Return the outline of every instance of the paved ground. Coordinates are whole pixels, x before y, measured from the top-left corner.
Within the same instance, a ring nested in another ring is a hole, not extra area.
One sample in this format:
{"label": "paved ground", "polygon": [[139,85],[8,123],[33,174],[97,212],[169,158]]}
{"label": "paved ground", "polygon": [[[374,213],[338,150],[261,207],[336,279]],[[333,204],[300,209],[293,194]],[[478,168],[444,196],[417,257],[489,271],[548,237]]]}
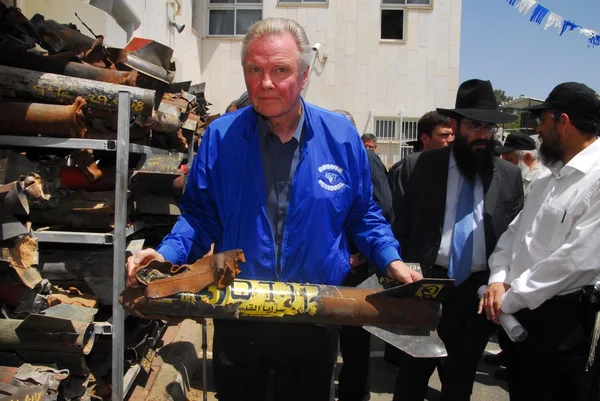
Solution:
{"label": "paved ground", "polygon": [[[371,401],[391,401],[396,373],[396,369],[383,360],[383,342],[373,337],[372,345],[371,370]],[[482,361],[479,365],[472,401],[508,401],[506,382],[496,380],[492,375],[495,368],[486,365]],[[188,394],[188,401],[201,401],[203,397],[202,371],[198,370],[194,375],[192,381],[192,388]],[[440,382],[436,371],[430,381],[427,401],[438,401],[440,394]],[[212,380],[211,355],[209,352],[208,365],[208,401],[216,401]],[[499,349],[496,343],[492,341],[488,345],[486,352],[496,353]],[[212,327],[209,323],[209,351],[212,347]],[[340,357],[338,363],[343,363]]]}

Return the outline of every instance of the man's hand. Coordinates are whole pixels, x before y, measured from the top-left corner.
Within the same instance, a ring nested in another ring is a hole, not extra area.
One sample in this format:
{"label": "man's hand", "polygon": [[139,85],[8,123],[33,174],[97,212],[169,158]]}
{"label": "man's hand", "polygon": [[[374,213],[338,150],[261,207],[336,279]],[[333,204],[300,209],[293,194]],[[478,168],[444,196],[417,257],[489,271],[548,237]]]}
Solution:
{"label": "man's hand", "polygon": [[386,268],[386,272],[389,277],[403,284],[414,282],[419,280],[423,278],[422,274],[412,269],[400,260],[397,260],[390,263]]}
{"label": "man's hand", "polygon": [[488,319],[494,321],[494,323],[499,324],[498,318],[503,314],[502,308],[502,297],[510,288],[509,284],[501,282],[495,282],[490,284],[481,299],[479,306],[478,314],[481,314],[484,309]]}
{"label": "man's hand", "polygon": [[126,287],[131,287],[137,285],[138,283],[136,276],[136,273],[139,268],[147,264],[151,261],[156,259],[162,262],[166,261],[163,256],[155,250],[151,248],[146,248],[129,257],[126,264],[127,274]]}

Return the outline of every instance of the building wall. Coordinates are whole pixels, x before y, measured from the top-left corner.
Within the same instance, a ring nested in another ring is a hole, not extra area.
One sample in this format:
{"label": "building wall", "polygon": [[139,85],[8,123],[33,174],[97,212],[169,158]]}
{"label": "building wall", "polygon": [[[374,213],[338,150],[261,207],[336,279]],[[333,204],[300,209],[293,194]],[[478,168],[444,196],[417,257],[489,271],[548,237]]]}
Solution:
{"label": "building wall", "polygon": [[[311,43],[321,43],[320,53],[328,56],[325,64],[315,61],[305,95],[306,100],[329,109],[345,109],[354,115],[360,133],[372,132],[372,116],[402,116],[417,117],[436,107],[453,106],[458,85],[461,7],[462,0],[435,0],[433,10],[408,9],[406,43],[384,43],[379,40],[380,0],[329,0],[329,6],[279,6],[276,0],[263,0],[263,17],[287,17],[297,20],[306,30]],[[221,111],[245,90],[240,61],[241,39],[222,39],[209,37],[202,40],[201,67],[203,78],[207,83],[206,96]],[[202,22],[206,25],[206,0],[197,0],[196,6],[202,8],[203,15]],[[204,34],[203,26],[198,28]]]}

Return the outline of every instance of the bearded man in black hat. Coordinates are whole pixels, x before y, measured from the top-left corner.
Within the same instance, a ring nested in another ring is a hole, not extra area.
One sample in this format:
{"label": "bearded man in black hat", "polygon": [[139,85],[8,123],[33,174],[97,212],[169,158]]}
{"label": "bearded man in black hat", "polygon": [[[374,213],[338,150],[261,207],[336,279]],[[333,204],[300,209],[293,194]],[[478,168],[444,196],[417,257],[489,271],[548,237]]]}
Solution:
{"label": "bearded man in black hat", "polygon": [[424,277],[449,278],[455,279],[455,290],[443,301],[441,319],[437,329],[449,355],[441,361],[434,359],[414,359],[403,353],[397,378],[394,401],[425,400],[429,379],[438,362],[442,386],[441,401],[461,401],[470,399],[478,362],[484,350],[493,326],[482,316],[478,314],[478,288],[488,283],[489,271],[487,261],[499,237],[523,207],[523,188],[519,167],[493,156],[493,135],[498,131],[498,124],[514,121],[517,116],[499,112],[490,82],[474,79],[462,83],[458,90],[455,109],[436,109],[440,113],[449,117],[456,140],[448,147],[408,156],[401,168],[398,190],[394,196],[393,206],[395,217],[393,228],[402,248],[405,261],[420,263]]}

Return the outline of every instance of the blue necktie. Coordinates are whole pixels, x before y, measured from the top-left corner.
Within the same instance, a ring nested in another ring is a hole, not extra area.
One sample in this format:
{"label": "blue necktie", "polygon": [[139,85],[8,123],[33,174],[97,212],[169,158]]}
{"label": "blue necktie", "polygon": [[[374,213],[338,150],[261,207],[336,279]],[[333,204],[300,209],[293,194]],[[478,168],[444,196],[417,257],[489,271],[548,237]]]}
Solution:
{"label": "blue necktie", "polygon": [[455,285],[457,286],[467,279],[471,273],[473,250],[473,224],[474,202],[474,183],[465,179],[462,186],[457,207],[452,243],[451,254],[449,268],[449,277],[455,279]]}

